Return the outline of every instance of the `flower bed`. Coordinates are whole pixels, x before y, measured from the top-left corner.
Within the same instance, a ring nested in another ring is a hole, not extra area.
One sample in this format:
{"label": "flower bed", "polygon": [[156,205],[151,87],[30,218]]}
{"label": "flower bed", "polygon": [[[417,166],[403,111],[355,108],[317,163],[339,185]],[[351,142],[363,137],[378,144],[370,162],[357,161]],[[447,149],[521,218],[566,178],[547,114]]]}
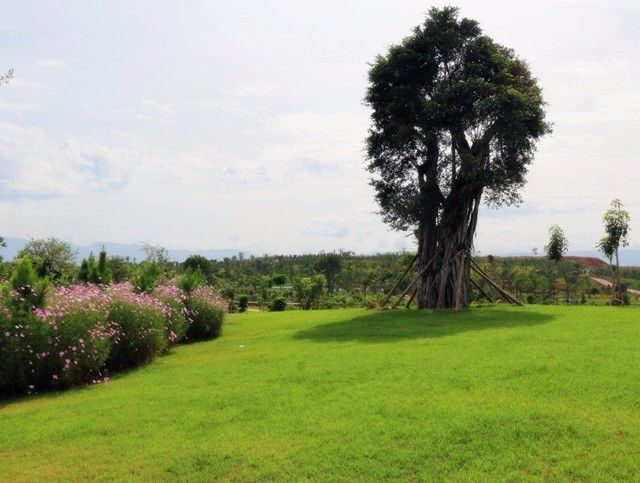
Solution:
{"label": "flower bed", "polygon": [[32,308],[16,302],[18,294],[12,293],[0,297],[0,394],[31,393],[50,388],[65,388],[83,384],[108,382],[108,373],[149,363],[159,355],[168,352],[171,345],[186,340],[203,340],[218,337],[221,333],[227,303],[213,289],[201,287],[188,296],[175,285],[164,285],[156,288],[152,294],[138,293],[129,282],[105,286],[87,284],[58,288],[50,292],[43,307]]}

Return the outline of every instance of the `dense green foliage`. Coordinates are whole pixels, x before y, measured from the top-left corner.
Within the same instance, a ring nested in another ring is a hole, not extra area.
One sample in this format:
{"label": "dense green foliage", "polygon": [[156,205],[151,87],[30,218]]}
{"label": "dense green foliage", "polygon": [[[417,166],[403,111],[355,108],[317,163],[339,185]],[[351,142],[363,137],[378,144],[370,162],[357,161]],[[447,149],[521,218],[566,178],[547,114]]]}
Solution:
{"label": "dense green foliage", "polygon": [[[47,362],[40,359],[33,359],[31,351],[41,353],[47,350],[49,338],[51,334],[51,328],[32,313],[22,308],[13,307],[2,300],[0,306],[0,393],[10,393],[27,392],[31,385],[34,389],[38,383],[49,383],[50,373]],[[49,377],[40,375],[46,373]]]}
{"label": "dense green foliage", "polygon": [[[285,298],[288,308],[325,308],[354,307],[377,306],[415,255],[411,253],[392,253],[372,255],[357,255],[347,252],[331,254],[341,258],[340,270],[334,274],[334,291],[330,292],[319,281],[326,275],[317,271],[328,254],[255,256],[226,258],[222,260],[209,260],[192,265],[168,263],[163,267],[147,261],[135,263],[120,257],[107,257],[106,264],[113,277],[113,281],[122,282],[122,275],[127,273],[139,291],[152,294],[158,285],[176,283],[188,291],[206,283],[221,291],[230,302],[231,311],[259,308],[268,309],[273,300]],[[484,270],[502,286],[529,303],[609,303],[611,298],[597,296],[608,291],[591,280],[591,275],[610,280],[612,273],[603,262],[599,267],[570,257],[557,265],[542,257],[499,257],[488,256],[475,258]],[[640,270],[632,267],[620,267],[622,288],[640,289]],[[74,267],[63,275],[66,280],[82,281],[82,268]],[[5,277],[12,277],[20,267],[17,261],[3,263]],[[399,295],[417,274],[415,267],[398,286],[395,293]],[[500,298],[486,282],[473,275],[474,280],[495,299]],[[482,300],[482,294],[474,289],[472,296],[473,300]],[[40,294],[47,283],[38,279],[43,286],[34,285]],[[199,267],[206,265],[206,275]]]}
{"label": "dense green foliage", "polygon": [[399,44],[391,46],[385,54],[377,57],[369,72],[369,84],[365,99],[371,110],[371,126],[367,140],[368,169],[374,175],[371,181],[383,218],[393,229],[413,232],[417,239],[421,277],[417,284],[418,308],[465,308],[473,298],[469,280],[471,255],[480,206],[483,200],[494,205],[517,203],[538,141],[551,129],[546,121],[542,91],[526,63],[510,49],[498,44],[482,32],[476,21],[459,17],[455,7],[430,8],[424,22]]}
{"label": "dense green foliage", "polygon": [[72,273],[76,262],[76,253],[68,242],[52,238],[45,239],[32,239],[18,253],[17,258],[26,257],[30,258],[36,271],[40,277],[47,277],[54,281],[62,280],[64,275]]}
{"label": "dense green foliage", "polygon": [[370,71],[366,101],[372,109],[372,127],[367,142],[370,170],[378,175],[373,182],[385,220],[398,229],[412,229],[422,224],[429,213],[445,215],[460,203],[459,195],[475,196],[475,190],[486,188],[489,199],[498,202],[511,202],[517,199],[538,138],[548,132],[541,91],[526,64],[511,50],[496,43],[482,32],[477,22],[466,18],[459,19],[457,8],[446,7],[441,9],[432,8],[424,22],[399,44],[392,46],[385,55],[378,56]]}
{"label": "dense green foliage", "polygon": [[287,306],[287,302],[285,298],[283,297],[278,297],[278,298],[273,299],[269,307],[269,310],[275,312],[282,311],[286,310]]}
{"label": "dense green foliage", "polygon": [[45,295],[49,282],[47,278],[40,278],[36,273],[29,257],[23,256],[17,261],[10,280],[10,285],[16,296],[7,300],[10,304],[21,306],[24,310],[29,310],[34,307],[41,307],[44,305]]}
{"label": "dense green foliage", "polygon": [[[629,301],[624,296],[621,276],[619,268],[619,248],[627,246],[629,242],[628,238],[630,230],[630,214],[624,209],[621,201],[616,199],[611,202],[610,209],[605,212],[603,219],[605,235],[598,243],[597,246],[608,259],[614,275],[614,290],[612,302],[615,304],[625,304]],[[613,264],[613,257],[615,257],[615,271]]]}
{"label": "dense green foliage", "polygon": [[[146,260],[138,263],[122,257],[110,257],[102,253],[98,262],[89,258],[79,267],[69,266],[56,284],[91,281],[111,280],[120,283],[129,279],[139,292],[154,294],[157,286],[177,284],[188,293],[200,286],[209,285],[220,291],[230,303],[229,311],[268,310],[276,299],[285,299],[287,309],[363,307],[376,308],[415,255],[409,252],[368,255],[358,255],[342,252],[300,255],[236,256],[219,260],[208,260],[200,256],[190,256],[184,264],[163,260],[162,264]],[[474,258],[488,274],[502,286],[524,301],[530,303],[551,303],[602,304],[611,303],[611,290],[595,282],[590,278],[612,279],[615,274],[602,263],[570,257],[556,264],[542,257],[495,257],[490,256]],[[0,281],[25,276],[34,283],[21,282],[21,286],[29,286],[32,291],[30,303],[38,305],[35,299],[44,297],[48,282],[32,270],[28,276],[24,275],[25,267],[18,261],[0,262]],[[624,301],[637,302],[636,294],[623,293],[628,288],[640,290],[640,269],[622,266],[619,271]],[[415,266],[395,289],[395,296],[399,295],[418,274]],[[494,301],[502,299],[487,283],[474,274],[473,278]],[[168,333],[180,334],[182,325],[178,316],[175,328],[168,327]],[[485,301],[483,294],[474,288],[471,294],[472,300]],[[333,291],[328,290],[327,273],[333,278]],[[153,256],[162,260],[162,254]]]}
{"label": "dense green foliage", "polygon": [[228,308],[227,304],[209,287],[200,287],[193,290],[187,297],[185,304],[189,314],[189,323],[186,335],[187,340],[191,341],[206,340],[219,337],[222,333],[222,329],[225,313]]}
{"label": "dense green foliage", "polygon": [[109,368],[119,370],[145,364],[149,362],[165,351],[167,344],[164,315],[160,308],[152,306],[146,306],[116,297],[109,307],[109,320],[117,325],[119,332],[118,337],[113,346],[109,360]]}
{"label": "dense green foliage", "polygon": [[554,224],[549,228],[549,240],[547,244],[544,248],[544,252],[548,259],[554,261],[555,263],[559,263],[565,255],[568,249],[568,241],[561,227]]}
{"label": "dense green foliage", "polygon": [[107,285],[112,281],[113,273],[108,260],[106,251],[102,249],[99,254],[98,262],[96,263],[93,253],[87,258],[82,260],[78,274],[78,280],[85,283],[89,283]]}
{"label": "dense green foliage", "polygon": [[90,279],[71,286],[49,286],[48,278],[39,278],[28,257],[24,256],[17,261],[8,284],[0,285],[0,394],[35,393],[43,390],[65,388],[90,383],[108,382],[108,373],[149,363],[176,343],[186,340],[204,340],[220,336],[228,303],[212,287],[190,287],[186,292],[174,284],[157,285],[155,281],[152,293],[137,291],[130,282],[115,284],[105,283],[111,272],[104,251],[97,265],[90,256],[80,268],[78,276],[87,275]]}
{"label": "dense green foliage", "polygon": [[236,481],[328,480],[573,481],[634,481],[640,473],[640,417],[637,408],[640,324],[637,308],[540,306],[523,308],[491,307],[461,313],[404,311],[380,312],[353,310],[230,315],[224,339],[176,347],[174,355],[101,385],[66,393],[4,402],[0,414],[0,480],[13,481],[137,480]]}

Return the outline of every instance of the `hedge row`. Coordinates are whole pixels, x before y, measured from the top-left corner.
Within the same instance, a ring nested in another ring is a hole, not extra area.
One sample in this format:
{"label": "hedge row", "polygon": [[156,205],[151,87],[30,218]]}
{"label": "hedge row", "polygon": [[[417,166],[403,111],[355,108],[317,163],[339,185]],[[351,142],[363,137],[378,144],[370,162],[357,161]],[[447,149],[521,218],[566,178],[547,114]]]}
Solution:
{"label": "hedge row", "polygon": [[59,389],[90,383],[108,382],[109,373],[149,363],[158,356],[169,351],[172,345],[180,342],[210,339],[221,335],[227,304],[212,288],[198,287],[189,294],[174,285],[159,286],[150,294],[136,292],[130,282],[105,286],[86,284],[49,290],[40,307],[34,307],[29,298],[30,286],[5,292],[0,298],[0,394],[34,393],[44,389]]}

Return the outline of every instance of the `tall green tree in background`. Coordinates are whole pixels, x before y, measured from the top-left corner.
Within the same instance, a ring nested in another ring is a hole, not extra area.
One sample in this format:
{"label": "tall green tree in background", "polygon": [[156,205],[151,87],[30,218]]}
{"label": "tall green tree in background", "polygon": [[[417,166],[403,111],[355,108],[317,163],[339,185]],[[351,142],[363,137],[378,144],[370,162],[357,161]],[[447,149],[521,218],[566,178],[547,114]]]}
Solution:
{"label": "tall green tree in background", "polygon": [[605,235],[598,243],[598,247],[610,261],[610,265],[613,269],[612,261],[615,256],[615,263],[614,278],[615,276],[613,298],[615,303],[620,303],[622,300],[622,286],[619,267],[619,248],[628,246],[628,237],[630,230],[630,215],[625,209],[624,211],[622,202],[615,198],[611,203],[609,208],[603,216],[603,220],[605,231]]}
{"label": "tall green tree in background", "polygon": [[327,253],[321,255],[321,256],[317,263],[316,269],[321,273],[325,275],[327,283],[327,289],[330,293],[334,293],[336,279],[342,271],[343,263],[343,255],[340,253]]}
{"label": "tall green tree in background", "polygon": [[415,28],[411,35],[376,59],[370,70],[366,101],[372,110],[372,123],[367,140],[368,168],[373,175],[372,183],[384,220],[397,230],[413,230],[418,240],[420,279],[418,289],[418,308],[465,308],[470,303],[469,271],[470,257],[481,201],[498,206],[519,202],[519,190],[524,184],[528,166],[532,160],[537,140],[551,129],[546,121],[542,93],[526,63],[511,50],[496,43],[482,32],[476,21],[458,18],[458,9],[447,7],[441,9],[432,8],[423,24]]}

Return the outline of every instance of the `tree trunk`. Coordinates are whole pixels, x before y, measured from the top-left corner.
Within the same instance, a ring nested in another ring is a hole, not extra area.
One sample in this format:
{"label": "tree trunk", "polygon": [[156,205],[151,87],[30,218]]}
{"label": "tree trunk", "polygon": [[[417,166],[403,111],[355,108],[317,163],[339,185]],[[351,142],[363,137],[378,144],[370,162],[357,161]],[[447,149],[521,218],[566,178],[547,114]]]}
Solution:
{"label": "tree trunk", "polygon": [[469,272],[470,254],[477,223],[478,210],[482,194],[482,189],[467,190],[463,188],[459,194],[452,193],[454,200],[446,206],[436,226],[436,217],[425,219],[419,231],[419,266],[420,270],[433,259],[432,265],[421,277],[418,288],[418,308],[451,308],[457,310],[467,308],[471,300],[471,292],[469,280]]}
{"label": "tree trunk", "polygon": [[622,294],[621,279],[620,275],[619,260],[619,255],[618,248],[615,248],[615,255],[616,263],[615,274],[613,292],[613,301],[614,305],[623,305]]}

